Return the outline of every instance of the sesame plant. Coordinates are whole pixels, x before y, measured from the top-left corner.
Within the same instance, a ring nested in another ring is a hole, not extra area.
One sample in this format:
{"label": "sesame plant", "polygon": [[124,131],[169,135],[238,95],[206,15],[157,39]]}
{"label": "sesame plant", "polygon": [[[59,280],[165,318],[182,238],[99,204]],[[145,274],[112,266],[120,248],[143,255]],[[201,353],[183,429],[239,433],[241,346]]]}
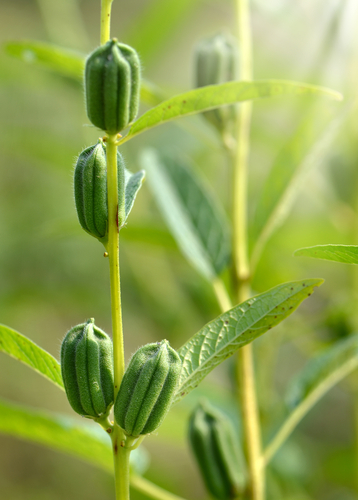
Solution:
{"label": "sesame plant", "polygon": [[[8,52],[17,57],[23,50],[35,54],[38,63],[83,82],[88,121],[98,132],[98,140],[78,154],[74,172],[74,196],[79,225],[102,245],[109,265],[112,330],[111,337],[99,327],[93,318],[83,318],[79,324],[70,328],[62,342],[60,361],[9,326],[0,326],[0,350],[24,363],[65,392],[71,408],[84,418],[81,426],[77,420],[62,426],[58,417],[1,403],[2,414],[7,416],[8,426],[0,422],[0,431],[39,442],[86,460],[113,473],[116,500],[130,500],[130,490],[158,500],[181,500],[180,496],[161,488],[144,477],[142,467],[146,435],[155,433],[176,404],[185,399],[219,365],[231,356],[235,368],[231,373],[238,410],[238,419],[232,419],[212,402],[202,399],[196,404],[188,422],[189,444],[209,495],[219,500],[262,500],[275,497],[266,488],[266,470],[276,453],[315,403],[334,385],[350,373],[358,365],[358,339],[353,336],[333,344],[328,351],[310,361],[291,386],[284,420],[275,422],[275,431],[264,437],[257,396],[253,342],[290,316],[324,280],[311,278],[281,283],[260,294],[255,293],[252,284],[265,247],[288,212],[295,194],[297,141],[287,145],[289,161],[276,160],[257,205],[254,228],[248,224],[250,131],[253,100],[308,96],[339,101],[343,98],[337,91],[307,83],[282,80],[254,80],[253,74],[252,38],[249,0],[234,1],[237,29],[235,38],[224,30],[199,42],[193,52],[196,88],[170,97],[146,80],[136,48],[122,43],[119,34],[110,32],[112,0],[102,0],[101,6],[99,46],[84,58],[76,53],[40,42],[12,42],[7,45]],[[121,235],[131,223],[130,213],[143,185],[149,189],[180,251],[214,294],[221,311],[182,344],[158,338],[136,350],[126,367],[124,350],[126,335],[122,325],[120,266]],[[126,163],[122,155],[122,146],[157,126],[194,114],[201,115],[218,138],[222,156],[231,164],[230,203],[218,198],[184,155],[175,152],[180,144],[162,148],[144,148],[137,154],[140,168]],[[317,247],[301,250],[296,253],[358,264],[356,247]],[[13,429],[10,422],[31,422],[32,433],[20,425]],[[331,136],[334,125],[329,124],[324,130],[322,142]],[[137,118],[140,102],[149,105],[149,109]],[[40,427],[47,430],[46,441],[35,431]],[[102,438],[92,429],[99,424]]]}

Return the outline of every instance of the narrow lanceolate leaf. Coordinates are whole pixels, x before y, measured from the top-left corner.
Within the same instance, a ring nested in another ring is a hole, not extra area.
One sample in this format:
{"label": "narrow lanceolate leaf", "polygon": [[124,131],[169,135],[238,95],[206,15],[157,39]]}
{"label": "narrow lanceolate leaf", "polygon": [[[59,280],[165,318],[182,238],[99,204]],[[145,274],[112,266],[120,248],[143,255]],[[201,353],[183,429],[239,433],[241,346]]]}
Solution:
{"label": "narrow lanceolate leaf", "polygon": [[327,245],[320,245],[309,247],[299,249],[294,252],[294,256],[302,256],[311,257],[319,259],[327,260],[349,264],[358,264],[358,246],[352,245],[341,245],[329,244]]}
{"label": "narrow lanceolate leaf", "polygon": [[336,384],[358,367],[358,335],[356,334],[337,342],[331,347],[321,354],[310,360],[290,385],[286,397],[286,402],[289,414],[277,433],[268,445],[264,453],[264,462],[268,463],[299,423],[316,403]]}
{"label": "narrow lanceolate leaf", "polygon": [[326,96],[336,100],[342,100],[341,94],[335,91],[322,87],[289,81],[275,80],[262,80],[264,81],[244,82],[232,82],[216,85],[212,85],[196,89],[176,96],[149,110],[133,123],[128,134],[122,141],[123,142],[149,129],[177,118],[184,116],[191,115],[214,109],[221,106],[254,99],[284,95],[298,95],[311,94],[321,96]]}
{"label": "narrow lanceolate leaf", "polygon": [[[82,83],[83,79],[86,55],[85,54],[44,42],[24,40],[25,41],[13,41],[5,43],[5,49],[8,54],[29,64],[45,68],[63,76],[73,79]],[[142,79],[141,86],[141,99],[146,103],[153,106],[164,100],[164,95],[155,85]]]}
{"label": "narrow lanceolate leaf", "polygon": [[293,312],[303,300],[310,296],[314,289],[322,284],[324,280],[316,279],[307,279],[309,280],[285,283],[246,301],[223,314],[205,326],[178,350],[183,363],[179,385],[175,401],[178,401],[198,385],[203,378],[219,364],[238,350],[281,322]]}
{"label": "narrow lanceolate leaf", "polygon": [[0,325],[0,351],[5,353],[26,364],[62,389],[64,389],[62,380],[60,364],[53,356],[38,346],[29,339],[12,329],[3,325]]}
{"label": "narrow lanceolate leaf", "polygon": [[138,192],[142,185],[145,176],[145,172],[143,170],[138,172],[134,174],[125,169],[125,219],[126,221],[131,211],[135,201]]}
{"label": "narrow lanceolate leaf", "polygon": [[[113,458],[110,440],[107,434],[96,425],[90,425],[85,420],[81,421],[67,416],[18,405],[0,399],[0,433],[8,435],[48,447],[50,449],[63,452],[83,460],[110,473],[113,473]],[[141,448],[131,453],[130,461],[131,467],[136,473],[144,473],[148,463],[147,453]]]}
{"label": "narrow lanceolate leaf", "polygon": [[315,168],[320,164],[331,147],[334,140],[348,114],[350,107],[345,107],[333,120],[331,111],[321,111],[315,117],[313,113],[301,123],[294,135],[283,148],[277,158],[266,181],[258,204],[254,226],[254,232],[257,239],[252,258],[254,268],[259,258],[262,250],[270,237],[283,223],[289,214],[293,204],[300,192],[301,187],[307,173]]}
{"label": "narrow lanceolate leaf", "polygon": [[141,157],[141,163],[148,173],[148,182],[157,203],[181,251],[191,264],[207,279],[211,280],[223,270],[230,260],[230,235],[229,224],[223,209],[210,190],[203,181],[183,159],[167,155],[161,155],[153,149],[146,149]]}

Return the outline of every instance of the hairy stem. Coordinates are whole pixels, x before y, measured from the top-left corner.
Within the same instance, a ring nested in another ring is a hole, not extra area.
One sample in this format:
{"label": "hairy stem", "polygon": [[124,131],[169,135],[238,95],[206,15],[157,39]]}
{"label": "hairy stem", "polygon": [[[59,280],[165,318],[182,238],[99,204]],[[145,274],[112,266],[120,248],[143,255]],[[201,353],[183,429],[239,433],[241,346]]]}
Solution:
{"label": "hairy stem", "polygon": [[[250,296],[249,283],[250,274],[248,252],[247,193],[248,160],[250,144],[250,131],[252,108],[252,103],[246,102],[241,105],[239,110],[237,139],[234,163],[233,188],[233,231],[234,277],[236,284],[237,298],[239,303],[244,301]],[[259,417],[256,396],[252,345],[250,344],[239,350],[237,369],[237,374],[240,397],[245,439],[245,448],[248,464],[250,483],[250,496],[252,500],[264,500],[264,469],[260,467],[261,459],[261,435]],[[246,80],[252,80],[252,53],[251,28],[249,6],[249,0],[236,0],[236,8],[239,44],[241,59],[241,79]]]}
{"label": "hairy stem", "polygon": [[101,45],[105,44],[110,38],[110,31],[111,9],[113,0],[101,0],[101,32],[100,41]]}

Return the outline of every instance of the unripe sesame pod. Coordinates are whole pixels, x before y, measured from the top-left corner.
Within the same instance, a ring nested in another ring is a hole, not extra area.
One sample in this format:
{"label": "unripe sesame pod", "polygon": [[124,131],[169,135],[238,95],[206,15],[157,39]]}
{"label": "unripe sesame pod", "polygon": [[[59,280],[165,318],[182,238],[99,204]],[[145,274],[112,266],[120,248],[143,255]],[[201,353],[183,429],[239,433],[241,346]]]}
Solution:
{"label": "unripe sesame pod", "polygon": [[87,114],[92,124],[110,134],[115,134],[127,127],[129,123],[133,121],[138,111],[140,86],[140,63],[139,58],[135,50],[129,46],[119,43],[116,39],[112,39],[92,52],[87,59],[85,69],[85,87]]}
{"label": "unripe sesame pod", "polygon": [[[202,40],[198,43],[195,52],[195,67],[196,87],[225,83],[231,81],[237,80],[239,75],[239,62],[237,45],[237,41],[227,33],[223,32]],[[237,106],[231,105],[208,111],[204,113],[205,118],[213,124],[221,132],[230,126],[236,117],[237,111]]]}
{"label": "unripe sesame pod", "polygon": [[171,405],[179,379],[181,367],[181,361],[177,352],[169,346],[168,341],[164,340],[159,343],[148,344],[138,349],[132,358],[124,375],[114,406],[114,414],[117,424],[130,436],[135,437],[153,432],[159,427]]}
{"label": "unripe sesame pod", "polygon": [[[79,222],[83,229],[93,236],[105,242],[108,236],[108,213],[107,190],[107,174],[106,151],[103,142],[100,140],[96,145],[88,147],[80,154],[76,163],[74,177],[74,187],[75,203]],[[123,181],[124,159],[118,151],[117,153],[118,177],[118,186],[119,200],[123,198],[121,194],[124,188]],[[122,207],[118,207],[119,212]]]}
{"label": "unripe sesame pod", "polygon": [[211,495],[218,500],[228,500],[236,498],[242,493],[245,482],[244,465],[236,435],[229,419],[216,409],[206,402],[202,402],[194,411],[190,418],[189,425],[189,440],[206,486]]}
{"label": "unripe sesame pod", "polygon": [[108,412],[114,401],[113,358],[113,344],[107,334],[94,325],[94,319],[90,319],[86,323],[75,326],[66,334],[61,347],[61,366],[62,376],[67,397],[72,408],[79,414],[86,417],[97,419]]}

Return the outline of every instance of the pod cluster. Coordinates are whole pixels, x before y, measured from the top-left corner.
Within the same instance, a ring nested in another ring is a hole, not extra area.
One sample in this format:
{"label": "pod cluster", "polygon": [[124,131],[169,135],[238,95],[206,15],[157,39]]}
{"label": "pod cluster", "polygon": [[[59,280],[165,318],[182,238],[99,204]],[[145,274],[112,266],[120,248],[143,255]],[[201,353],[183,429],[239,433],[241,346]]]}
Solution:
{"label": "pod cluster", "polygon": [[171,405],[179,379],[181,367],[181,361],[177,352],[171,348],[167,340],[157,343],[148,344],[138,349],[132,358],[124,375],[114,407],[114,414],[117,424],[125,431],[127,435],[135,437],[153,432],[159,427]]}
{"label": "pod cluster", "polygon": [[135,50],[129,46],[119,43],[116,39],[112,39],[92,52],[86,61],[85,72],[85,91],[87,114],[92,124],[110,134],[115,134],[127,127],[129,123],[133,121],[138,111],[140,86],[140,63],[139,58]]}
{"label": "pod cluster", "polygon": [[[106,152],[102,139],[96,145],[88,147],[80,154],[76,163],[74,177],[74,192],[76,209],[79,222],[83,229],[96,238],[106,240],[108,232],[108,214],[107,191],[107,175]],[[118,193],[125,189],[123,185],[124,179],[123,173],[125,168],[123,158],[119,152],[117,152],[118,178]]]}
{"label": "pod cluster", "polygon": [[[237,41],[227,33],[223,32],[202,40],[197,44],[195,52],[195,71],[196,87],[225,83],[239,79],[239,56],[237,46]],[[223,131],[226,127],[231,126],[236,117],[238,107],[231,105],[208,111],[204,113],[205,118],[213,124],[219,131]]]}
{"label": "pod cluster", "polygon": [[90,319],[85,323],[76,326],[67,333],[62,343],[61,350],[61,371],[67,397],[72,408],[80,415],[91,418],[97,418],[105,414],[113,404],[114,400],[113,359],[113,350],[112,341],[105,332],[95,326],[94,320]]}
{"label": "pod cluster", "polygon": [[206,486],[211,495],[216,499],[221,500],[228,500],[237,498],[242,493],[245,482],[244,465],[236,435],[229,419],[215,408],[205,401],[196,408],[191,416],[189,424],[189,440]]}

